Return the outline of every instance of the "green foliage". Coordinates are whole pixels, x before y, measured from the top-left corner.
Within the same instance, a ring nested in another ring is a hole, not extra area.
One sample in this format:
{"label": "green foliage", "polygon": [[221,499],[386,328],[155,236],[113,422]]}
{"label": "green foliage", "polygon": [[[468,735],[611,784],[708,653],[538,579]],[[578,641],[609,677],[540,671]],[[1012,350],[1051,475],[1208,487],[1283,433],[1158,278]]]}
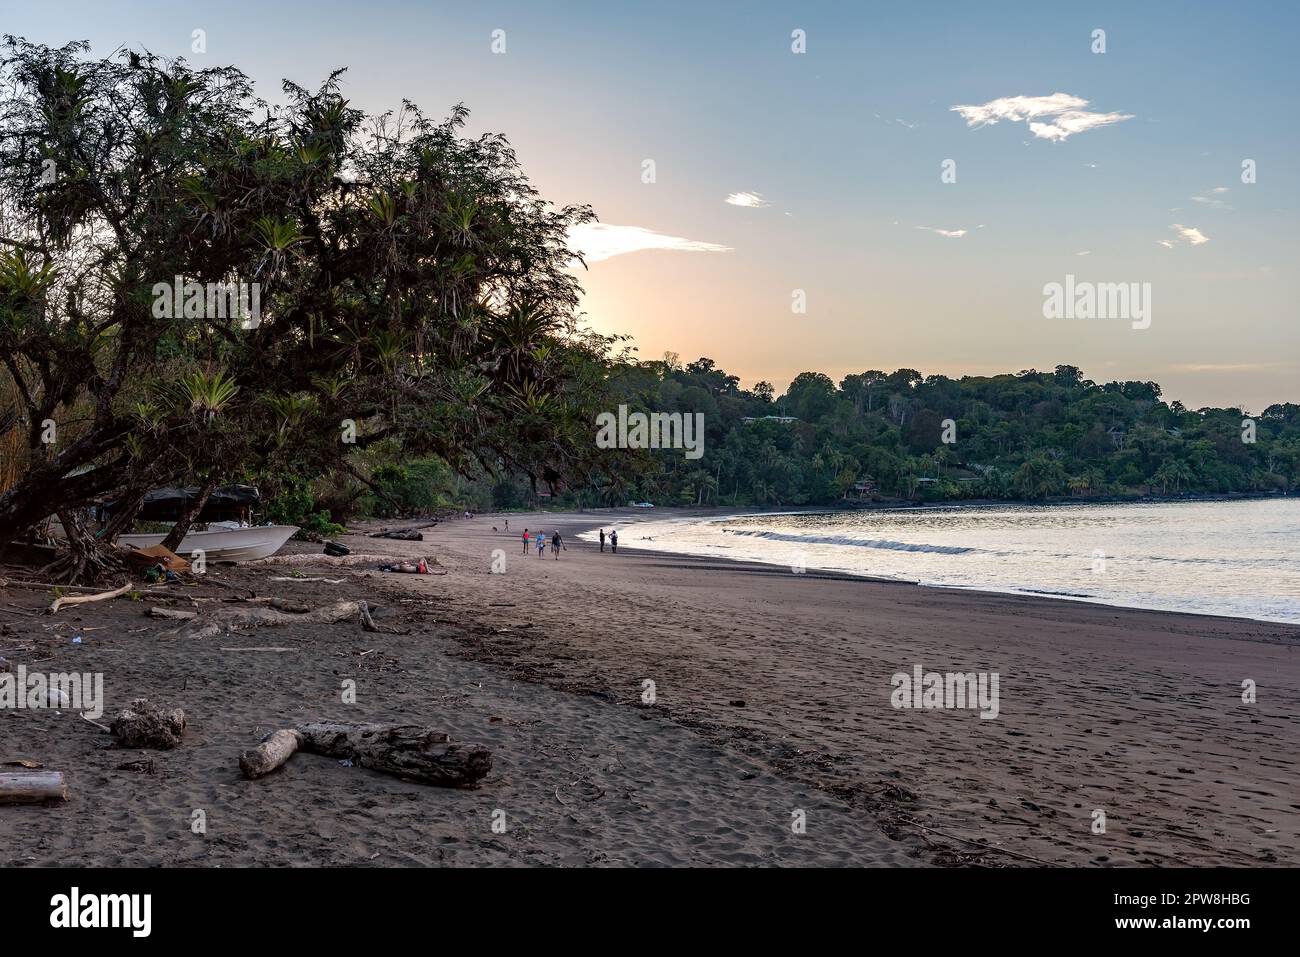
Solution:
{"label": "green foliage", "polygon": [[[688,461],[680,450],[621,451],[601,489],[607,505],[645,499],[661,504],[777,505],[832,504],[857,496],[854,483],[872,481],[879,496],[924,501],[982,498],[1040,500],[1044,498],[1293,491],[1300,487],[1300,405],[1274,404],[1255,418],[1256,442],[1245,441],[1241,409],[1191,409],[1161,400],[1161,387],[1152,382],[1093,383],[1077,367],[955,380],[904,369],[890,373],[874,370],[845,377],[838,387],[824,375],[806,372],[796,377],[784,396],[774,397],[766,383],[747,391],[708,358],[684,365],[672,360],[622,364],[611,372],[612,408],[622,401],[632,410],[705,413],[705,457]],[[946,444],[945,431],[957,440]]]}
{"label": "green foliage", "polygon": [[300,478],[291,478],[284,482],[279,494],[266,503],[260,517],[274,524],[300,526],[300,532],[326,537],[333,537],[346,531],[345,527],[331,521],[329,510],[318,510],[308,482]]}

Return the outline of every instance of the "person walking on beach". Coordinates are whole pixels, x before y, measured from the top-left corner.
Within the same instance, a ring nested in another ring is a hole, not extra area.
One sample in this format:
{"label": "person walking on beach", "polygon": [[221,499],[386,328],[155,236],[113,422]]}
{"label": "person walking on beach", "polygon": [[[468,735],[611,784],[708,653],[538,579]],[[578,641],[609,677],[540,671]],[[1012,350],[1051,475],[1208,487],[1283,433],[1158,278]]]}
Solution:
{"label": "person walking on beach", "polygon": [[544,554],[547,542],[546,536],[544,532],[539,532],[536,537],[537,554],[539,558],[544,557]]}
{"label": "person walking on beach", "polygon": [[529,537],[530,537],[528,528],[525,528],[522,536],[523,546],[523,552],[526,557],[529,551]]}
{"label": "person walking on beach", "polygon": [[603,553],[605,550],[606,535],[604,530],[602,527],[599,532],[599,536],[600,550]]}
{"label": "person walking on beach", "polygon": [[610,536],[611,552],[616,554],[617,550],[618,537],[616,529],[611,529]]}
{"label": "person walking on beach", "polygon": [[559,553],[563,545],[562,539],[560,534],[557,529],[552,536],[551,543],[554,556],[554,560],[558,561],[559,557]]}
{"label": "person walking on beach", "polygon": [[504,523],[504,528],[507,533],[509,530],[509,523],[507,518]]}

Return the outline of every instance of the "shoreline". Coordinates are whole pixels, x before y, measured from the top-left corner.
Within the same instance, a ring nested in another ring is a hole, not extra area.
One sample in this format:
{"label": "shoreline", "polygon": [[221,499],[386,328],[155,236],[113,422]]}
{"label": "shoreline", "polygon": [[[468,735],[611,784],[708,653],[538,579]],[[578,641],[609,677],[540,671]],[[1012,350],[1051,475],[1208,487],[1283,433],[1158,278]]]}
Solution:
{"label": "shoreline", "polygon": [[[1008,586],[1003,587],[951,585],[862,573],[839,569],[809,567],[807,574],[814,573],[821,576],[836,576],[885,584],[909,585],[914,587],[1077,603],[1124,611],[1136,611],[1153,614],[1185,615],[1271,625],[1281,625],[1300,629],[1300,623],[1270,618],[1263,618],[1178,609],[1119,604],[1106,599]],[[589,509],[579,513],[561,513],[569,522],[594,511],[605,511],[625,523],[645,524],[654,521],[708,522],[759,516],[842,514],[865,509],[826,509],[734,510],[710,507],[675,510],[674,517],[662,518],[638,509]],[[644,548],[640,550],[665,555],[731,562],[740,565],[752,565],[770,568],[788,568],[783,562],[765,562],[759,559],[704,555],[670,549]],[[1005,505],[1023,506],[1036,504],[1021,502],[1012,503],[994,502],[977,504],[972,502],[959,507],[984,508]],[[883,511],[953,508],[959,506],[934,504],[896,509],[877,509]],[[601,526],[594,522],[585,527],[575,524],[575,537],[589,534]],[[480,517],[508,517],[514,513],[486,513]],[[1081,502],[1059,502],[1052,505],[1089,504]],[[1172,501],[1192,501],[1188,500],[1166,500],[1151,504],[1167,504]],[[597,543],[580,538],[586,545]],[[1197,499],[1208,502],[1221,499]],[[677,511],[685,513],[678,520]]]}

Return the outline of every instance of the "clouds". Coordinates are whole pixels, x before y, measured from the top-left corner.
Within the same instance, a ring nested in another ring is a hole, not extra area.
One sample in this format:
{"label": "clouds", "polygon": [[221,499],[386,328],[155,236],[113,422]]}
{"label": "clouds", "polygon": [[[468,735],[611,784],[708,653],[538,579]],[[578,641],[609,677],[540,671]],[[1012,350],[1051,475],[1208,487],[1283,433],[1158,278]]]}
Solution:
{"label": "clouds", "polygon": [[729,194],[724,201],[726,204],[747,208],[763,208],[771,205],[760,193],[743,191]]}
{"label": "clouds", "polygon": [[1054,142],[1060,142],[1075,134],[1133,118],[1133,114],[1090,112],[1084,109],[1089,101],[1077,96],[1059,92],[1046,96],[1021,96],[1003,97],[978,105],[959,105],[951,107],[950,111],[958,112],[966,121],[968,127],[975,128],[995,124],[1003,120],[1014,122],[1027,122],[1029,130],[1037,137]]}
{"label": "clouds", "polygon": [[659,233],[642,227],[617,225],[601,223],[588,223],[571,227],[568,234],[569,248],[580,253],[587,264],[606,260],[615,256],[647,250],[668,250],[688,252],[730,252],[732,247]]}
{"label": "clouds", "polygon": [[[1192,201],[1209,208],[1230,210],[1234,208],[1224,200],[1215,196],[1199,195],[1195,195],[1190,197]],[[1209,191],[1211,194],[1222,194],[1229,191],[1227,187],[1216,187]]]}
{"label": "clouds", "polygon": [[959,239],[968,234],[968,230],[964,229],[947,230],[947,229],[929,227],[925,226],[914,226],[913,228],[931,232],[943,237]]}
{"label": "clouds", "polygon": [[[1198,228],[1185,226],[1181,224],[1171,224],[1170,228],[1178,234],[1178,238],[1194,246],[1203,244],[1209,242],[1210,238],[1202,233]],[[1161,244],[1171,248],[1173,243],[1166,241],[1161,241]]]}

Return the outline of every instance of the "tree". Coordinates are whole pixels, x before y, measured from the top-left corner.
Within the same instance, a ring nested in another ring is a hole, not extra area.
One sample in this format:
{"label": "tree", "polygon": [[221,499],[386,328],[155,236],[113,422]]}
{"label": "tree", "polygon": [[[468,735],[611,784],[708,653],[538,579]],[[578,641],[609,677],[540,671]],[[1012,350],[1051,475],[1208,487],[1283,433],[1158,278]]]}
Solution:
{"label": "tree", "polygon": [[[254,98],[247,77],[232,67],[201,69],[126,50],[115,58],[90,60],[83,42],[54,49],[7,37],[0,76],[0,359],[18,402],[27,440],[18,481],[0,495],[0,538],[110,492],[129,492],[198,474],[359,472],[358,454],[373,443],[392,439],[407,454],[437,454],[459,470],[511,468],[552,484],[566,471],[586,475],[597,465],[589,437],[614,339],[578,331],[568,229],[593,216],[587,207],[554,207],[537,196],[501,135],[463,139],[464,107],[437,123],[409,104],[396,114],[366,117],[342,99],[336,72],[315,93],[285,82],[286,107],[273,111]],[[258,284],[260,316],[221,307],[227,283]],[[351,423],[356,441],[340,440]],[[178,276],[183,301],[173,303]]]}

